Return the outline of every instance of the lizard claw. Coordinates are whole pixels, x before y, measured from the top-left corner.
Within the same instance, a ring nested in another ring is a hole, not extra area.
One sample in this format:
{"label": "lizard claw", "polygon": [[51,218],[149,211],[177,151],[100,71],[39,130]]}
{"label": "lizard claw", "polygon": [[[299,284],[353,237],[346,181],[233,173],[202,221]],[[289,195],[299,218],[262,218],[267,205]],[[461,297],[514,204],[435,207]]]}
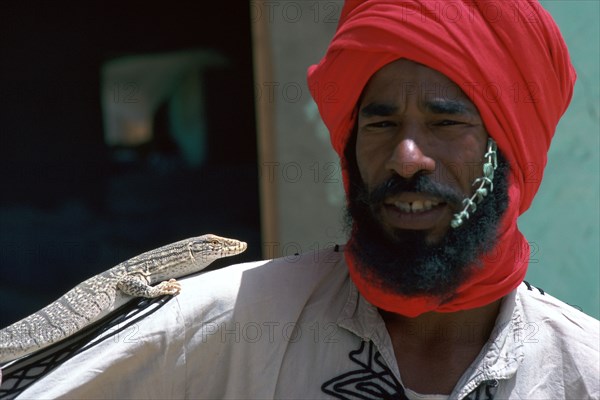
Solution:
{"label": "lizard claw", "polygon": [[181,286],[179,282],[174,279],[170,279],[169,281],[164,281],[158,284],[155,288],[156,289],[160,291],[160,295],[175,295],[179,294],[181,290]]}

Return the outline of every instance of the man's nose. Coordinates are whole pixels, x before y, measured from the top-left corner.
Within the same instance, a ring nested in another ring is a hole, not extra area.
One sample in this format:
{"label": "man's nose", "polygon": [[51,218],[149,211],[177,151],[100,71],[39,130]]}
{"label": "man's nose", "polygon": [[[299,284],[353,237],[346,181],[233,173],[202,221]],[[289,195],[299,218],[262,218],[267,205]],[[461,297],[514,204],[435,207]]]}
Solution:
{"label": "man's nose", "polygon": [[396,141],[386,165],[387,169],[392,171],[403,177],[408,179],[420,172],[430,173],[435,171],[435,160],[428,155],[424,146],[422,146],[417,138],[413,136],[403,136]]}

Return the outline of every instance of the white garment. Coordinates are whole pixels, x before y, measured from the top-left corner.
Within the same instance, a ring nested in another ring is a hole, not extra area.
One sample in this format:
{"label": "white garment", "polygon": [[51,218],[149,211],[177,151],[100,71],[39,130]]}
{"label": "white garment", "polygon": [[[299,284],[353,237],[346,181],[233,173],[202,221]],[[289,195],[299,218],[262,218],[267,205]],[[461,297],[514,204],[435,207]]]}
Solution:
{"label": "white garment", "polygon": [[[67,361],[26,390],[19,398],[37,399],[54,398],[108,398],[181,399],[185,398],[302,399],[330,398],[347,399],[381,398],[402,391],[401,380],[390,338],[378,310],[361,297],[348,275],[341,248],[274,260],[236,265],[183,280],[181,294],[122,334],[105,341]],[[470,368],[462,375],[449,399],[474,398],[476,389],[483,400],[486,392],[495,393],[494,399],[586,399],[599,397],[599,322],[547,294],[522,286],[504,298],[492,336]]]}
{"label": "white garment", "polygon": [[405,394],[408,399],[409,400],[446,400],[448,399],[448,395],[441,395],[437,394],[427,395],[418,393],[411,390],[407,388],[405,388]]}

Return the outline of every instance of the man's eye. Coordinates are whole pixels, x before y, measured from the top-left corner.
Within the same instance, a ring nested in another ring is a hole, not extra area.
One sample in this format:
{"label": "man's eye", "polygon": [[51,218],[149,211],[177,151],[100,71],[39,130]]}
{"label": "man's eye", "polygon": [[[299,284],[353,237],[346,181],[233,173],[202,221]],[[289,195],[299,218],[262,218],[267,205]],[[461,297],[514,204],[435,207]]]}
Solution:
{"label": "man's eye", "polygon": [[380,122],[376,122],[368,124],[367,125],[368,128],[386,128],[394,126],[394,123],[390,121],[378,121]]}
{"label": "man's eye", "polygon": [[435,123],[434,125],[439,126],[450,126],[462,124],[462,122],[453,120],[443,120]]}

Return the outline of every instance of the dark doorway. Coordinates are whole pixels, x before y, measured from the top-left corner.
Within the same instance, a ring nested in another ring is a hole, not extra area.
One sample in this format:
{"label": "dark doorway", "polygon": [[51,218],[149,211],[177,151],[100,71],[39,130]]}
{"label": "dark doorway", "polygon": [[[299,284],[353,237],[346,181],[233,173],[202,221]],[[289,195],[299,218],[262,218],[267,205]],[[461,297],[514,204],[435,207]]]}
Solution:
{"label": "dark doorway", "polygon": [[[67,3],[43,1],[31,2],[6,1],[0,7],[0,41],[2,48],[0,66],[0,165],[2,188],[0,196],[0,328],[39,309],[84,279],[142,252],[173,241],[209,232],[248,241],[249,250],[234,262],[257,259],[260,255],[260,228],[250,20],[248,6],[226,7],[224,2],[186,1],[160,2],[128,2],[109,0],[100,2]],[[219,53],[228,61],[225,65],[200,71],[205,101],[203,112],[206,116],[206,157],[200,165],[187,164],[169,131],[167,106],[163,104],[153,113],[153,139],[137,146],[109,146],[105,140],[102,113],[100,70],[106,62],[120,57],[193,50],[205,49]]]}

